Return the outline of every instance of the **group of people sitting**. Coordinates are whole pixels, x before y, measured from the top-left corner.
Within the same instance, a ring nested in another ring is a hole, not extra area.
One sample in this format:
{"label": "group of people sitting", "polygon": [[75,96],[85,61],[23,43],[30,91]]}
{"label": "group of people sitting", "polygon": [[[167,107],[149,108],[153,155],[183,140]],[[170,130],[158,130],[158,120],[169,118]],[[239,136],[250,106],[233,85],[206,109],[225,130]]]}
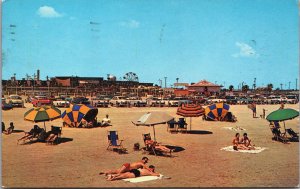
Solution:
{"label": "group of people sitting", "polygon": [[5,128],[5,124],[6,123],[2,122],[2,133],[8,135],[12,133],[14,129],[14,125],[13,122],[10,122],[10,126],[6,129]]}
{"label": "group of people sitting", "polygon": [[45,129],[41,128],[37,125],[33,125],[35,126],[28,132],[25,132],[25,135],[16,141],[18,145],[20,141],[22,141],[31,140],[35,138],[39,141],[44,141],[48,143],[54,142],[58,137],[58,136],[60,133],[61,132],[59,128],[54,126],[51,126],[51,130],[47,132],[46,133]]}
{"label": "group of people sitting", "polygon": [[107,182],[108,181],[121,180],[121,179],[134,178],[142,176],[160,176],[160,174],[155,172],[155,166],[151,165],[149,167],[145,165],[147,164],[149,160],[147,157],[143,157],[142,160],[136,162],[130,163],[124,163],[121,168],[114,170],[110,170],[98,173],[101,174],[99,175],[105,174]]}
{"label": "group of people sitting", "polygon": [[233,144],[233,149],[236,150],[253,150],[255,149],[254,144],[251,144],[251,140],[248,138],[247,133],[244,133],[242,138],[240,140],[240,134],[238,133],[236,133],[234,138],[232,142]]}

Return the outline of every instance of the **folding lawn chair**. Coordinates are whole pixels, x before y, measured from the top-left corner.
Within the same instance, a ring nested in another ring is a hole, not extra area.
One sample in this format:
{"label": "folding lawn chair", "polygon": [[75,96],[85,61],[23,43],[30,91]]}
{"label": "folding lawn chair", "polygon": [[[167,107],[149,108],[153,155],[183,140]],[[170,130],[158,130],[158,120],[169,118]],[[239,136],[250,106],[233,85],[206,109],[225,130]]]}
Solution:
{"label": "folding lawn chair", "polygon": [[119,140],[118,133],[117,131],[108,131],[108,145],[107,150],[117,150],[118,154],[123,153],[127,151],[122,145],[123,140]]}

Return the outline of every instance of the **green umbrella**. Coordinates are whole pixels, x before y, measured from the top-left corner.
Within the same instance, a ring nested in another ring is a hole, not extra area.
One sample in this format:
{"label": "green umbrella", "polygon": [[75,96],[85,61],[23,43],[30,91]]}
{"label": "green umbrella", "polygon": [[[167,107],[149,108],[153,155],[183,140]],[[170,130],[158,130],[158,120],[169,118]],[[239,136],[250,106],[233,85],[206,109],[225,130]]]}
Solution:
{"label": "green umbrella", "polygon": [[[266,118],[267,120],[271,122],[272,121],[283,121],[292,119],[298,116],[299,116],[299,112],[293,109],[288,108],[286,109],[279,109],[270,113]],[[285,121],[284,123],[284,130],[285,128]]]}
{"label": "green umbrella", "polygon": [[283,121],[292,119],[298,116],[299,116],[299,112],[293,109],[288,108],[286,109],[279,109],[270,113],[266,118],[268,121]]}

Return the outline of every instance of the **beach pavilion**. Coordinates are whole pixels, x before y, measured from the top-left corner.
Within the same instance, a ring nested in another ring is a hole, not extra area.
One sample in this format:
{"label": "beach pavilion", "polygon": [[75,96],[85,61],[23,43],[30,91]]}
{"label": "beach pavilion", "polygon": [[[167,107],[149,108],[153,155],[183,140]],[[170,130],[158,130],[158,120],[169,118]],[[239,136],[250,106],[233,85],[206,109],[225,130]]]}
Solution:
{"label": "beach pavilion", "polygon": [[190,85],[187,86],[188,91],[189,90],[193,90],[200,93],[208,93],[206,92],[213,93],[219,93],[221,89],[222,85],[218,85],[213,83],[206,80],[202,80],[197,83]]}

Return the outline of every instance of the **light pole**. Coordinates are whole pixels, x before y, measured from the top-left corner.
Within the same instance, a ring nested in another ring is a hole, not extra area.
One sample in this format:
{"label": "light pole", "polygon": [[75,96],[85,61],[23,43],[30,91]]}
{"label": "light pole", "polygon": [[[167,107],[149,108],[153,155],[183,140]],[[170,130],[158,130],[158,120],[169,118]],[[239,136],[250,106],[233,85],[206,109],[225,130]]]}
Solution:
{"label": "light pole", "polygon": [[166,87],[166,83],[167,77],[164,77],[165,81],[165,89]]}

